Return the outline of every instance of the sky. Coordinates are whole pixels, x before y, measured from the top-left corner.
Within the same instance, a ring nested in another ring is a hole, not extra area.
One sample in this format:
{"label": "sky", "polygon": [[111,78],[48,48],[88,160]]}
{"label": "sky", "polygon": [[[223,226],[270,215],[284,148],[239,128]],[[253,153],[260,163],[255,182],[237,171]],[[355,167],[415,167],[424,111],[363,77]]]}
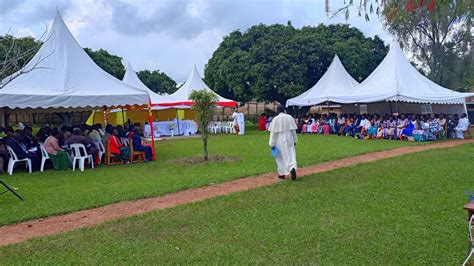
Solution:
{"label": "sky", "polygon": [[[38,39],[52,23],[57,9],[60,11],[68,27],[81,45],[96,50],[102,48],[122,57],[126,61],[130,61],[136,71],[146,69],[163,71],[179,83],[185,81],[195,63],[202,76],[204,67],[224,36],[235,30],[245,31],[251,26],[259,23],[270,24],[280,23],[285,25],[290,19],[293,26],[298,28],[308,25],[347,23],[358,28],[367,36],[378,35],[388,43],[391,39],[376,16],[372,16],[369,22],[357,16],[357,10],[352,9],[349,21],[345,21],[344,15],[328,16],[325,11],[325,0],[161,0],[157,1],[143,0],[0,0],[0,35],[10,32],[14,36],[32,36]],[[344,0],[330,0],[330,9],[332,13],[344,5]]]}

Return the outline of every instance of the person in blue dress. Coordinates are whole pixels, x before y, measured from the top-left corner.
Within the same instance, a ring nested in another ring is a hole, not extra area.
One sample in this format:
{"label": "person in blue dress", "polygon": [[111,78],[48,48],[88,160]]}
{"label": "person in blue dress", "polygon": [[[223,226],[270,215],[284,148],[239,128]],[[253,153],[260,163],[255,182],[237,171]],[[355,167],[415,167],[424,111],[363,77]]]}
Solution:
{"label": "person in blue dress", "polygon": [[141,151],[145,153],[145,162],[152,161],[153,159],[152,150],[150,146],[146,146],[142,144],[142,140],[140,135],[139,132],[139,128],[137,127],[133,128],[132,143],[134,151]]}

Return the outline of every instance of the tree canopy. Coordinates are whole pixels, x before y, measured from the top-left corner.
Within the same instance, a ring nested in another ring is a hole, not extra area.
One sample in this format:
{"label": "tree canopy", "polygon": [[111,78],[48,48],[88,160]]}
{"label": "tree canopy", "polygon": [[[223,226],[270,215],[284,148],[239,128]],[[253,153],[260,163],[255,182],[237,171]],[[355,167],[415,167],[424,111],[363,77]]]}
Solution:
{"label": "tree canopy", "polygon": [[177,90],[176,86],[176,82],[163,72],[161,72],[158,70],[153,71],[147,70],[142,70],[137,73],[141,81],[149,88],[153,91],[160,94],[171,94]]}
{"label": "tree canopy", "polygon": [[17,38],[10,35],[6,35],[4,36],[0,36],[0,80],[13,74],[18,71],[35,55],[39,48],[42,43],[31,37]]}
{"label": "tree canopy", "polygon": [[451,89],[462,89],[473,86],[472,82],[474,70],[474,55],[472,51],[472,10],[473,4],[472,0],[440,1],[432,1],[427,6],[425,1],[415,0],[395,1],[387,1],[383,11],[383,22],[390,33],[395,36],[403,44],[405,49],[413,54],[415,61],[420,62],[421,67],[427,69],[427,76],[438,84]]}
{"label": "tree canopy", "polygon": [[367,77],[382,60],[388,51],[387,47],[379,37],[367,38],[358,29],[344,25],[320,25],[313,27],[294,28],[289,21],[288,25],[277,24],[268,26],[261,24],[252,27],[245,32],[235,31],[226,36],[212,56],[205,68],[205,79],[210,87],[214,89],[223,96],[243,102],[252,100],[269,101],[275,100],[283,104],[290,98],[300,94],[315,84],[328,68],[336,52],[350,74],[359,81]]}
{"label": "tree canopy", "polygon": [[103,49],[101,49],[94,51],[90,48],[83,48],[86,52],[96,64],[108,73],[117,78],[122,79],[125,73],[125,69],[122,63],[122,58],[119,56],[111,54],[107,51]]}

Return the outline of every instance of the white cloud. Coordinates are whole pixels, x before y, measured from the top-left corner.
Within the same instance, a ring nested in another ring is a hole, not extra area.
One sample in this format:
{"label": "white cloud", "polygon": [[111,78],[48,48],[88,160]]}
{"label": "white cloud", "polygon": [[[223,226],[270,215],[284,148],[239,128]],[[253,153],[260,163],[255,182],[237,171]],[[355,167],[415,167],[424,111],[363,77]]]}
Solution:
{"label": "white cloud", "polygon": [[[61,11],[68,26],[81,45],[95,49],[103,48],[121,56],[126,60],[130,60],[137,71],[146,68],[163,70],[178,82],[183,82],[195,63],[200,72],[224,36],[237,29],[245,30],[252,25],[260,23],[270,24],[277,23],[286,24],[290,19],[295,27],[310,25],[338,23],[346,23],[343,15],[332,18],[328,17],[324,9],[324,0],[162,0],[158,1],[140,0],[17,0],[0,0],[0,22],[0,34],[6,32],[10,26],[18,36],[26,34],[41,36],[47,23],[51,23],[57,8]],[[368,22],[358,17],[354,14],[349,21],[352,26],[356,26],[368,36],[379,35],[386,40],[390,40],[376,16],[372,16],[372,21]],[[335,10],[341,6],[334,5],[334,0],[330,9]]]}

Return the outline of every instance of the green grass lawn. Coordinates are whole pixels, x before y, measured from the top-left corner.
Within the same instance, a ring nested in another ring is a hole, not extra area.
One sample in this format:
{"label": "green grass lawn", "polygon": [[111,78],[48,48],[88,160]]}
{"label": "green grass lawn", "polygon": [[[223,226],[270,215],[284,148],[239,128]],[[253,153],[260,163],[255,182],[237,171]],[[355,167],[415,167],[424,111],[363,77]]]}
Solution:
{"label": "green grass lawn", "polygon": [[160,264],[164,263],[185,264],[257,264],[452,264],[459,264],[464,260],[467,249],[467,230],[466,213],[461,207],[468,201],[464,191],[473,188],[472,180],[474,169],[474,146],[469,144],[454,148],[429,151],[333,171],[303,178],[296,182],[287,181],[271,186],[243,192],[107,223],[94,227],[34,240],[0,249],[0,263],[5,265],[30,263],[43,264],[57,263],[104,264]]}
{"label": "green grass lawn", "polygon": [[[31,174],[25,173],[23,169],[17,169],[13,176],[1,176],[4,180],[13,186],[19,188],[19,192],[27,199],[23,203],[10,195],[0,195],[0,225],[84,209],[95,207],[116,202],[159,195],[186,189],[272,171],[276,171],[276,166],[268,147],[268,134],[251,129],[246,136],[224,135],[211,136],[209,144],[211,154],[222,154],[240,158],[240,162],[211,163],[185,167],[171,162],[172,159],[201,155],[202,143],[200,138],[163,141],[157,142],[157,161],[152,163],[102,167],[91,170],[87,168],[85,172],[60,171],[48,170],[43,173],[38,172]],[[362,141],[344,137],[305,135],[300,137],[300,143],[297,147],[297,155],[300,166],[308,165],[374,151],[415,144],[398,141]]]}

